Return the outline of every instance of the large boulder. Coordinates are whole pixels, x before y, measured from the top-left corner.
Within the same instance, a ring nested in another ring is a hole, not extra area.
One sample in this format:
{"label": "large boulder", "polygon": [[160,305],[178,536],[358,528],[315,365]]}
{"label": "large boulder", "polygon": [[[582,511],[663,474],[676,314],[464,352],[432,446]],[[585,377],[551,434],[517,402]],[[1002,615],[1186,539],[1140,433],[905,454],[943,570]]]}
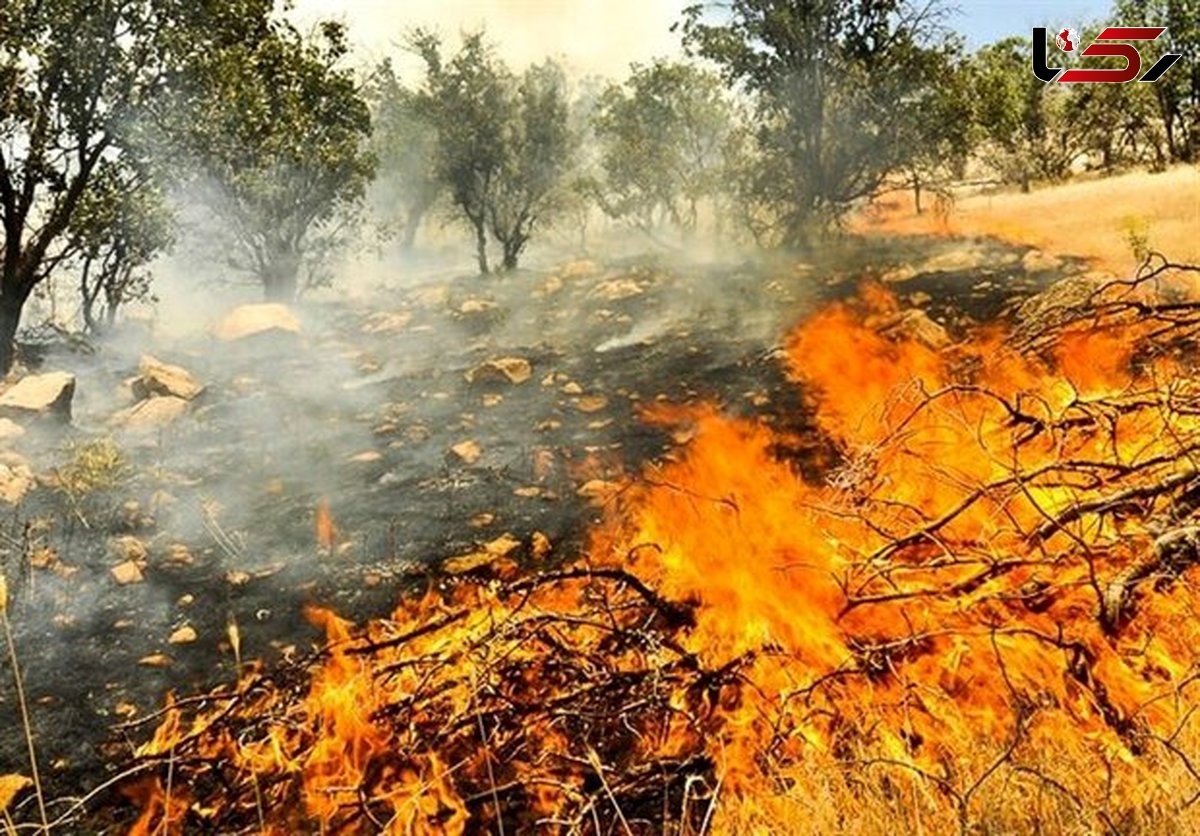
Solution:
{"label": "large boulder", "polygon": [[150,355],[145,355],[140,360],[138,377],[131,383],[133,395],[139,399],[144,399],[157,396],[170,396],[189,401],[194,399],[202,393],[204,388],[187,370],[179,366],[165,363]]}
{"label": "large boulder", "polygon": [[298,335],[301,331],[300,322],[288,306],[278,303],[262,303],[241,305],[231,310],[212,330],[213,337],[224,342],[232,342],[262,335]]}
{"label": "large boulder", "polygon": [[15,418],[46,415],[69,421],[71,414],[71,404],[75,390],[76,382],[74,375],[64,372],[52,372],[44,374],[26,376],[0,395],[0,416]]}

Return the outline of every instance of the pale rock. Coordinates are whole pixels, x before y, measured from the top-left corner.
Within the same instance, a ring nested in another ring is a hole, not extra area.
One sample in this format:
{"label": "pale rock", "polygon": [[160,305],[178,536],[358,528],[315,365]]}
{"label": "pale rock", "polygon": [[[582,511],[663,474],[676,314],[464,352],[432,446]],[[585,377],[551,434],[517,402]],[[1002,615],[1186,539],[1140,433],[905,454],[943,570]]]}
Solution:
{"label": "pale rock", "polygon": [[635,280],[628,278],[620,278],[601,282],[594,287],[588,295],[608,301],[618,301],[637,296],[642,294],[644,290]]}
{"label": "pale rock", "polygon": [[14,505],[20,502],[36,483],[36,478],[29,464],[21,457],[14,453],[7,453],[0,456],[0,500]]}
{"label": "pale rock", "polygon": [[300,322],[288,306],[280,303],[260,303],[242,305],[234,308],[219,322],[212,329],[213,336],[223,342],[231,342],[266,334],[282,334],[299,335],[301,331]]}
{"label": "pale rock", "polygon": [[205,387],[198,382],[187,370],[179,366],[165,363],[150,355],[144,355],[139,362],[139,375],[131,382],[131,390],[135,397],[142,399],[158,396],[171,396],[187,400],[193,400],[203,392]]}
{"label": "pale rock", "polygon": [[17,417],[33,415],[51,415],[69,421],[71,414],[71,402],[75,391],[76,381],[74,375],[66,372],[52,372],[44,374],[26,376],[0,395],[0,416],[9,417]]}
{"label": "pale rock", "polygon": [[130,560],[114,566],[109,570],[115,582],[119,585],[129,585],[143,582],[144,578],[140,565],[137,562]]}
{"label": "pale rock", "polygon": [[469,383],[507,382],[515,385],[523,383],[530,379],[532,375],[532,367],[529,361],[523,358],[515,357],[502,357],[487,361],[466,372],[465,377]]}
{"label": "pale rock", "polygon": [[949,346],[952,342],[945,328],[934,321],[922,310],[910,308],[892,316],[877,325],[880,332],[886,336],[917,342],[931,349],[938,350]]}
{"label": "pale rock", "polygon": [[472,440],[467,440],[454,445],[450,448],[451,452],[463,462],[468,465],[474,464],[482,455],[482,449],[478,443]]}
{"label": "pale rock", "polygon": [[189,407],[189,401],[173,396],[161,396],[145,400],[128,409],[122,410],[115,414],[111,420],[112,425],[134,432],[147,432],[164,428],[175,422],[186,413]]}
{"label": "pale rock", "polygon": [[20,425],[8,418],[0,418],[0,444],[5,444],[15,440],[25,435],[26,430]]}

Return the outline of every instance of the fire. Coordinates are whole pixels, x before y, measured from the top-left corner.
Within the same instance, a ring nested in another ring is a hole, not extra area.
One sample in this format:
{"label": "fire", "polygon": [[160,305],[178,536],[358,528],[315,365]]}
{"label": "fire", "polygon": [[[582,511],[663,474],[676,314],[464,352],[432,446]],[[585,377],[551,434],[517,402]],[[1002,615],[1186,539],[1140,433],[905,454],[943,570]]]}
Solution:
{"label": "fire", "polygon": [[268,832],[464,833],[504,826],[592,833],[623,822],[625,831],[832,832],[852,820],[871,833],[893,828],[1109,829],[1121,817],[1194,826],[1192,762],[1200,598],[1188,568],[1198,558],[1188,523],[1200,479],[1190,457],[1200,444],[1200,390],[1178,355],[1157,349],[1137,322],[1067,327],[1040,353],[1018,352],[1004,335],[985,331],[945,351],[874,327],[897,303],[874,287],[858,299],[830,306],[801,325],[787,340],[787,368],[815,406],[817,427],[842,458],[821,483],[806,482],[779,454],[779,434],[762,424],[725,415],[715,407],[655,410],[647,419],[688,425],[688,445],[621,494],[582,558],[561,568],[505,584],[470,582],[403,600],[392,617],[356,628],[327,611],[310,613],[330,639],[303,679],[254,671],[199,710],[173,709],[141,758],[169,760],[189,775],[186,815],[157,783],[143,800],[142,830],[261,826]]}
{"label": "fire", "polygon": [[317,545],[323,552],[332,552],[337,545],[340,538],[340,534],[336,525],[333,520],[327,499],[323,497],[317,501],[314,517],[314,526]]}

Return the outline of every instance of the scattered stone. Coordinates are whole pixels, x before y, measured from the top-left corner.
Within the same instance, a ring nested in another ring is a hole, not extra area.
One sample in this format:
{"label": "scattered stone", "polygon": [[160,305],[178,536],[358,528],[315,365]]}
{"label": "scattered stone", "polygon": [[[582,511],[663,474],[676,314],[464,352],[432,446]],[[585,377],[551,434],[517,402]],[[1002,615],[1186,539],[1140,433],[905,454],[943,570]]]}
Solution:
{"label": "scattered stone", "polygon": [[586,499],[596,505],[602,505],[612,500],[621,491],[621,485],[607,480],[595,479],[586,482],[578,488],[577,495]]}
{"label": "scattered stone", "polygon": [[0,418],[0,444],[5,444],[15,440],[25,435],[26,430],[20,425],[8,418]]}
{"label": "scattered stone", "polygon": [[148,557],[148,549],[140,539],[131,535],[125,535],[113,538],[109,542],[109,552],[112,557],[124,563],[132,563],[143,566]]}
{"label": "scattered stone", "polygon": [[376,312],[369,316],[361,329],[362,333],[367,334],[392,333],[404,330],[410,323],[413,317],[412,312],[405,310],[393,312]]}
{"label": "scattered stone", "polygon": [[168,667],[173,664],[173,659],[169,656],[162,653],[155,653],[145,656],[137,661],[140,666],[162,668]]}
{"label": "scattered stone", "polygon": [[932,297],[930,294],[923,291],[918,291],[909,295],[908,299],[911,305],[915,307],[921,307],[932,301]]}
{"label": "scattered stone", "polygon": [[602,268],[595,261],[588,259],[580,259],[566,263],[557,269],[557,274],[565,279],[571,279],[586,278],[596,276],[602,272]]}
{"label": "scattered stone", "polygon": [[1062,266],[1062,262],[1058,257],[1037,249],[1031,249],[1023,255],[1020,262],[1022,269],[1028,272],[1039,272],[1059,270]]}
{"label": "scattered stone", "polygon": [[482,454],[482,449],[478,443],[472,440],[467,440],[454,445],[450,448],[451,452],[467,465],[471,465],[478,461]]}
{"label": "scattered stone", "polygon": [[496,515],[489,512],[482,512],[473,516],[469,521],[469,525],[473,528],[481,528],[489,526],[495,521]]}
{"label": "scattered stone", "polygon": [[165,395],[144,400],[132,407],[116,413],[111,420],[112,424],[133,432],[146,432],[161,429],[173,423],[188,411],[189,401],[179,397]]}
{"label": "scattered stone", "polygon": [[572,396],[583,394],[583,388],[578,383],[571,381],[562,386],[560,391],[564,394]]}
{"label": "scattered stone", "polygon": [[511,534],[507,532],[485,544],[483,549],[488,553],[500,557],[508,556],[521,545],[520,541]]}
{"label": "scattered stone", "polygon": [[877,326],[882,335],[913,341],[935,350],[939,350],[948,346],[952,342],[945,328],[932,320],[923,310],[910,308],[888,318]]}
{"label": "scattered stone", "polygon": [[139,375],[131,382],[131,391],[137,399],[144,399],[157,396],[171,396],[190,401],[199,396],[205,389],[186,369],[179,366],[165,363],[150,355],[144,355],[139,362]]}
{"label": "scattered stone", "polygon": [[486,361],[467,372],[466,377],[467,381],[472,384],[494,382],[508,383],[517,385],[528,381],[532,375],[532,367],[529,361],[523,358],[515,357],[502,357]]}
{"label": "scattered stone", "polygon": [[169,644],[186,644],[195,642],[198,637],[196,630],[189,625],[184,625],[173,631],[170,635],[167,640]]}
{"label": "scattered stone", "polygon": [[138,563],[132,560],[128,560],[111,568],[110,572],[113,578],[118,585],[129,585],[143,582],[144,578],[141,568]]}
{"label": "scattered stone", "polygon": [[0,456],[0,500],[13,505],[18,504],[36,484],[36,478],[32,470],[26,461],[15,453],[8,453]]}
{"label": "scattered stone", "polygon": [[459,307],[458,312],[465,316],[471,316],[489,313],[496,310],[498,306],[495,302],[488,300],[475,298],[471,298],[464,301]]}
{"label": "scattered stone", "polygon": [[902,264],[890,268],[884,271],[879,277],[882,282],[887,283],[901,283],[909,280],[917,276],[918,272],[912,265],[906,264]]}
{"label": "scattered stone", "polygon": [[213,336],[223,342],[231,342],[266,334],[278,334],[299,335],[301,331],[300,322],[287,305],[276,303],[244,304],[234,308],[212,329]]}
{"label": "scattered stone", "polygon": [[503,400],[503,396],[499,394],[491,393],[482,396],[482,405],[486,408],[491,408],[500,404]]}
{"label": "scattered stone", "polygon": [[191,606],[195,600],[194,594],[186,593],[177,600],[176,605],[181,608],[185,608]]}
{"label": "scattered stone", "polygon": [[619,278],[598,283],[590,292],[589,296],[611,302],[634,297],[642,294],[644,290],[635,280],[628,278]]}
{"label": "scattered stone", "polygon": [[44,374],[25,376],[0,396],[0,416],[13,418],[34,415],[47,415],[68,421],[71,416],[71,402],[75,391],[76,381],[74,375],[64,372],[52,372]]}
{"label": "scattered stone", "polygon": [[513,490],[513,495],[524,498],[535,498],[543,496],[543,489],[536,486],[522,486]]}
{"label": "scattered stone", "polygon": [[382,458],[382,454],[374,450],[367,450],[349,457],[348,461],[354,463],[370,463],[378,461]]}
{"label": "scattered stone", "polygon": [[552,551],[552,544],[548,537],[540,531],[535,531],[531,537],[531,547],[530,545],[531,556],[536,560],[541,560]]}
{"label": "scattered stone", "polygon": [[547,374],[541,379],[540,384],[543,388],[549,388],[554,386],[556,382],[556,374],[552,372]]}
{"label": "scattered stone", "polygon": [[602,395],[590,395],[579,398],[575,403],[576,409],[586,414],[597,412],[606,408],[608,404],[608,398]]}
{"label": "scattered stone", "polygon": [[194,564],[194,559],[189,549],[186,544],[176,542],[169,545],[163,559],[164,564],[172,566],[188,566]]}

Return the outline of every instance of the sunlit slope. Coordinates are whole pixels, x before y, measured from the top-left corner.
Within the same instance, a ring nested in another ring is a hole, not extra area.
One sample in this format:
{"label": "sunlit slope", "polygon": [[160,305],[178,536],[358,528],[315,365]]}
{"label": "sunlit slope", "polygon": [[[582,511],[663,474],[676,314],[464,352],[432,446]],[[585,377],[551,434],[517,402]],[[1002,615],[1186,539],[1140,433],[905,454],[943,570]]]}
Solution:
{"label": "sunlit slope", "polygon": [[[1058,255],[1083,257],[1093,262],[1098,270],[1128,271],[1132,258],[1131,235],[1144,237],[1150,247],[1165,253],[1176,261],[1200,262],[1200,169],[1193,166],[1179,166],[1160,174],[1138,172],[1107,178],[1082,180],[1041,188],[1027,194],[1018,191],[959,197],[947,211],[929,208],[919,216],[913,210],[912,192],[890,194],[851,223],[859,231],[966,236],[994,236],[1010,242],[1031,245]],[[923,201],[932,206],[932,198]]]}

